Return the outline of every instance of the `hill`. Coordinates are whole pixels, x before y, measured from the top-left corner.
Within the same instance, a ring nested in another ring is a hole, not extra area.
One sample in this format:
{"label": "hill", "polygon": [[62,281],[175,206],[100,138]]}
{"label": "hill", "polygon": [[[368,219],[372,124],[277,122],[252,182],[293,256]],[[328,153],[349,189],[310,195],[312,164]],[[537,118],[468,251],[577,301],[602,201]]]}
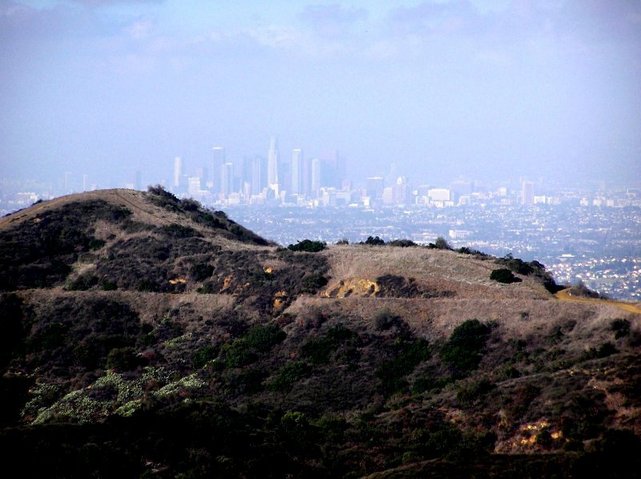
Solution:
{"label": "hill", "polygon": [[97,191],[44,202],[0,220],[0,392],[0,451],[27,475],[54,477],[285,477],[552,477],[629,477],[641,458],[641,316],[610,301],[561,301],[553,295],[558,289],[541,263],[491,257],[475,252],[413,246],[355,245],[280,248],[240,226],[223,213],[207,209],[192,200],[180,200],[158,187],[146,193],[123,190]]}

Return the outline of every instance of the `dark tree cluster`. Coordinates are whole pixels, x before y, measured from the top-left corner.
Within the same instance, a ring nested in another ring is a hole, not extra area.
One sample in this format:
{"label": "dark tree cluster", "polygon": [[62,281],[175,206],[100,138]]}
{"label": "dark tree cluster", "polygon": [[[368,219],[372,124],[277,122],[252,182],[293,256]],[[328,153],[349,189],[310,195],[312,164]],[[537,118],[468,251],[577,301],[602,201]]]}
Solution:
{"label": "dark tree cluster", "polygon": [[509,269],[502,268],[502,269],[493,270],[490,275],[490,279],[502,283],[508,284],[521,282],[522,280],[514,275]]}
{"label": "dark tree cluster", "polygon": [[317,241],[306,239],[304,239],[295,244],[291,244],[286,248],[291,251],[300,252],[304,252],[313,253],[323,251],[326,247],[326,243],[321,241]]}

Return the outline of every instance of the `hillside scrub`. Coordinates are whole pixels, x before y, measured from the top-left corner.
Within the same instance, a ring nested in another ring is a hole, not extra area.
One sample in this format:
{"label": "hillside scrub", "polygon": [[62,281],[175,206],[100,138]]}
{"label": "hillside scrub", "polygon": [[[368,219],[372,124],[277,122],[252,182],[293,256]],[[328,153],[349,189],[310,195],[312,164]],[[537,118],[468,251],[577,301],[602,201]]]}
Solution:
{"label": "hillside scrub", "polygon": [[291,244],[286,248],[292,251],[298,251],[302,252],[315,253],[324,250],[326,247],[326,243],[321,241],[317,241],[306,239],[304,239],[295,244]]}
{"label": "hillside scrub", "polygon": [[512,272],[526,276],[533,276],[539,278],[546,290],[553,294],[565,288],[565,286],[557,285],[551,274],[547,272],[544,265],[536,260],[529,262],[524,261],[518,258],[514,258],[512,254],[508,254],[502,258],[498,258],[494,261],[498,264],[503,266]]}
{"label": "hillside scrub", "polygon": [[223,346],[222,351],[227,367],[241,367],[250,364],[258,359],[259,354],[268,352],[273,347],[284,339],[286,335],[281,329],[274,325],[256,325],[248,330],[246,334],[230,343]]}
{"label": "hillside scrub", "polygon": [[412,240],[404,239],[398,239],[390,241],[386,244],[389,246],[398,247],[417,247],[418,245],[414,242]]}
{"label": "hillside scrub", "polygon": [[480,363],[485,345],[491,330],[489,326],[476,319],[472,319],[464,322],[455,328],[450,337],[440,350],[440,355],[444,362],[454,368],[455,372],[465,375],[476,369]]}
{"label": "hillside scrub", "polygon": [[576,296],[581,297],[599,299],[597,298],[608,299],[603,296],[587,287],[583,282],[579,280],[576,284],[574,284],[568,289],[568,293],[572,296]]}
{"label": "hillside scrub", "polygon": [[502,283],[508,284],[521,282],[522,280],[514,275],[509,269],[498,269],[492,271],[490,275],[490,279]]}
{"label": "hillside scrub", "polygon": [[372,237],[373,236],[368,236],[368,238],[363,242],[360,243],[372,246],[383,246],[386,244],[385,241],[378,236]]}
{"label": "hillside scrub", "polygon": [[[59,261],[71,271],[45,288],[21,283],[19,290],[0,293],[0,442],[6,469],[15,466],[27,477],[521,477],[584,477],[595,471],[604,476],[625,477],[626,468],[640,466],[641,368],[639,318],[598,301],[572,304],[555,300],[542,289],[546,274],[541,264],[506,258],[495,266],[530,278],[505,288],[487,281],[492,259],[427,248],[342,246],[316,253],[239,242],[226,215],[161,191],[154,192],[166,206],[161,209],[142,193],[120,191],[105,198],[122,202],[134,213],[110,219],[111,202],[97,223],[88,211],[64,237],[79,239],[78,247],[48,260],[33,252],[33,262],[15,268],[37,268],[45,261]],[[315,294],[330,280],[378,285],[378,295],[331,297]],[[45,202],[1,230],[17,241],[23,229],[31,235],[47,211]]]}
{"label": "hillside scrub", "polygon": [[[143,472],[150,469],[133,459],[145,456],[166,465],[173,475],[203,470],[229,475],[252,470],[257,461],[287,471],[321,471],[322,475],[342,476],[355,471],[362,475],[429,459],[451,473],[453,465],[476,464],[483,469],[503,456],[491,454],[495,445],[519,433],[520,424],[542,417],[567,418],[547,426],[536,447],[546,451],[562,451],[562,444],[548,436],[558,428],[572,441],[597,441],[606,432],[609,415],[602,392],[575,390],[589,381],[584,375],[541,376],[538,381],[521,374],[519,384],[497,379],[494,371],[513,362],[523,371],[540,356],[525,342],[521,357],[512,352],[498,362],[505,344],[489,345],[490,325],[474,319],[461,323],[442,346],[418,336],[392,304],[367,321],[354,315],[348,317],[326,308],[308,321],[285,317],[249,323],[240,309],[205,316],[188,304],[158,311],[159,319],[136,328],[117,327],[124,340],[99,350],[93,362],[74,363],[72,377],[60,377],[60,356],[67,357],[66,346],[87,323],[97,330],[89,318],[99,319],[88,303],[73,305],[70,299],[52,309],[42,301],[32,317],[34,338],[26,344],[50,347],[55,355],[38,364],[51,375],[36,388],[14,386],[14,417],[20,418],[20,404],[31,401],[23,417],[40,417],[43,424],[22,429],[23,451],[38,452],[39,464],[77,460],[87,441],[102,445],[106,454]],[[49,428],[64,432],[66,448],[57,455],[38,447],[40,435]],[[438,409],[457,408],[471,423],[469,427],[446,419]],[[0,441],[9,451],[18,448],[16,432],[2,431]],[[102,305],[111,311],[106,317],[127,317],[139,325],[139,318],[115,306]],[[512,425],[497,430],[494,425],[500,408]],[[617,361],[617,353],[587,361]],[[603,325],[605,334],[613,335],[609,321]],[[114,370],[107,374],[96,368],[101,364]],[[574,458],[560,470],[571,472]],[[63,320],[64,315],[76,318],[76,325]],[[16,303],[18,318],[25,308]],[[638,376],[629,369],[625,378]],[[521,468],[510,462],[510,471]],[[223,455],[227,458],[223,462],[213,459]],[[92,424],[91,433],[82,424]],[[79,450],[72,448],[77,437]]]}
{"label": "hillside scrub", "polygon": [[50,287],[63,281],[71,271],[71,266],[78,258],[80,254],[101,248],[105,244],[96,238],[93,223],[99,220],[121,225],[132,213],[126,208],[114,205],[102,200],[91,200],[68,203],[56,209],[48,210],[38,214],[35,221],[22,223],[17,227],[0,230],[0,291],[8,291],[18,289]]}
{"label": "hillside scrub", "polygon": [[330,328],[323,336],[317,337],[312,337],[302,344],[300,351],[301,356],[313,364],[324,364],[329,362],[333,353],[342,345],[346,343],[353,343],[358,340],[358,335],[349,329],[340,324]]}
{"label": "hillside scrub", "polygon": [[407,388],[408,384],[405,377],[413,372],[417,365],[423,361],[427,360],[431,355],[429,345],[425,339],[408,339],[403,341],[399,341],[395,348],[394,354],[393,358],[382,363],[376,370],[376,375],[380,382],[381,390],[386,394],[390,394],[403,389]]}
{"label": "hillside scrub", "polygon": [[430,243],[428,246],[431,248],[446,250],[451,250],[453,249],[446,239],[441,236],[438,236],[434,243]]}
{"label": "hillside scrub", "polygon": [[262,238],[251,231],[239,225],[228,217],[224,212],[211,210],[202,206],[198,201],[188,198],[180,199],[159,185],[148,187],[147,199],[155,205],[174,213],[183,214],[196,223],[211,229],[215,229],[222,230],[229,233],[231,237],[239,241],[263,246],[270,245],[268,241]]}

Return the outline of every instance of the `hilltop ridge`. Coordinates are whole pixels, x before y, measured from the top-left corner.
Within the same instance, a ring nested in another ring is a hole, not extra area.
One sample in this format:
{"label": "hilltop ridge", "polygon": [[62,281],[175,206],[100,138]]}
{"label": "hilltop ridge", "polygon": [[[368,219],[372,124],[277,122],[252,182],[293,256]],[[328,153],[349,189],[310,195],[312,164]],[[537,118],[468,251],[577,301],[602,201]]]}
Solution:
{"label": "hilltop ridge", "polygon": [[192,200],[181,200],[158,187],[146,192],[106,190],[65,197],[37,204],[0,220],[0,390],[2,394],[0,448],[29,474],[53,477],[173,477],[177,476],[270,477],[444,477],[477,475],[499,477],[579,476],[597,471],[604,477],[626,477],[630,467],[638,467],[641,448],[641,357],[641,315],[608,302],[565,302],[555,298],[556,285],[540,263],[433,247],[376,245],[317,245],[312,249],[279,247],[235,223],[223,213],[207,209]]}
{"label": "hilltop ridge", "polygon": [[[131,281],[150,282],[147,286],[140,283],[139,287],[155,290],[160,288],[159,281],[168,282],[173,259],[223,248],[229,250],[242,249],[242,245],[268,246],[269,242],[231,220],[223,212],[210,210],[191,200],[181,200],[159,187],[153,187],[146,193],[129,190],[105,190],[67,196],[41,203],[3,218],[0,223],[0,290],[20,289],[56,285],[64,278],[81,281],[77,288],[85,288],[98,280],[92,271],[100,275],[103,286],[131,286]],[[136,263],[142,262],[151,267],[152,271],[136,271]],[[126,261],[124,256],[137,256]],[[126,269],[132,273],[126,279]]]}

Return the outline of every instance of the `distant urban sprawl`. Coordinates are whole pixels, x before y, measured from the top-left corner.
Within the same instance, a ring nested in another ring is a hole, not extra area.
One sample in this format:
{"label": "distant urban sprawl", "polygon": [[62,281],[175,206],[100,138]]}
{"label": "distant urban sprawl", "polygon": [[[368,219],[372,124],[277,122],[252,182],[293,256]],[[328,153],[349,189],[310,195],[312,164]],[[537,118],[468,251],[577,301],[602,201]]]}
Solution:
{"label": "distant urban sprawl", "polygon": [[337,151],[309,158],[300,147],[281,155],[276,137],[272,138],[265,155],[256,155],[230,161],[223,146],[213,146],[208,163],[191,169],[182,157],[169,158],[161,170],[171,173],[169,180],[155,177],[158,173],[135,171],[131,180],[114,185],[91,182],[89,175],[65,171],[60,178],[48,181],[0,179],[0,213],[7,214],[41,200],[76,192],[106,187],[145,188],[147,184],[160,184],[180,197],[191,197],[210,207],[223,208],[237,221],[261,235],[285,245],[306,238],[332,242],[343,240],[354,242],[363,241],[369,236],[378,236],[386,240],[403,238],[424,244],[443,236],[455,247],[466,246],[499,256],[507,254],[543,261],[559,282],[582,282],[604,294],[619,298],[641,300],[641,189],[594,184],[563,188],[543,179],[518,178],[490,184],[469,178],[456,178],[445,185],[403,175],[392,162],[384,175],[363,177],[359,180],[348,179],[346,158]]}

